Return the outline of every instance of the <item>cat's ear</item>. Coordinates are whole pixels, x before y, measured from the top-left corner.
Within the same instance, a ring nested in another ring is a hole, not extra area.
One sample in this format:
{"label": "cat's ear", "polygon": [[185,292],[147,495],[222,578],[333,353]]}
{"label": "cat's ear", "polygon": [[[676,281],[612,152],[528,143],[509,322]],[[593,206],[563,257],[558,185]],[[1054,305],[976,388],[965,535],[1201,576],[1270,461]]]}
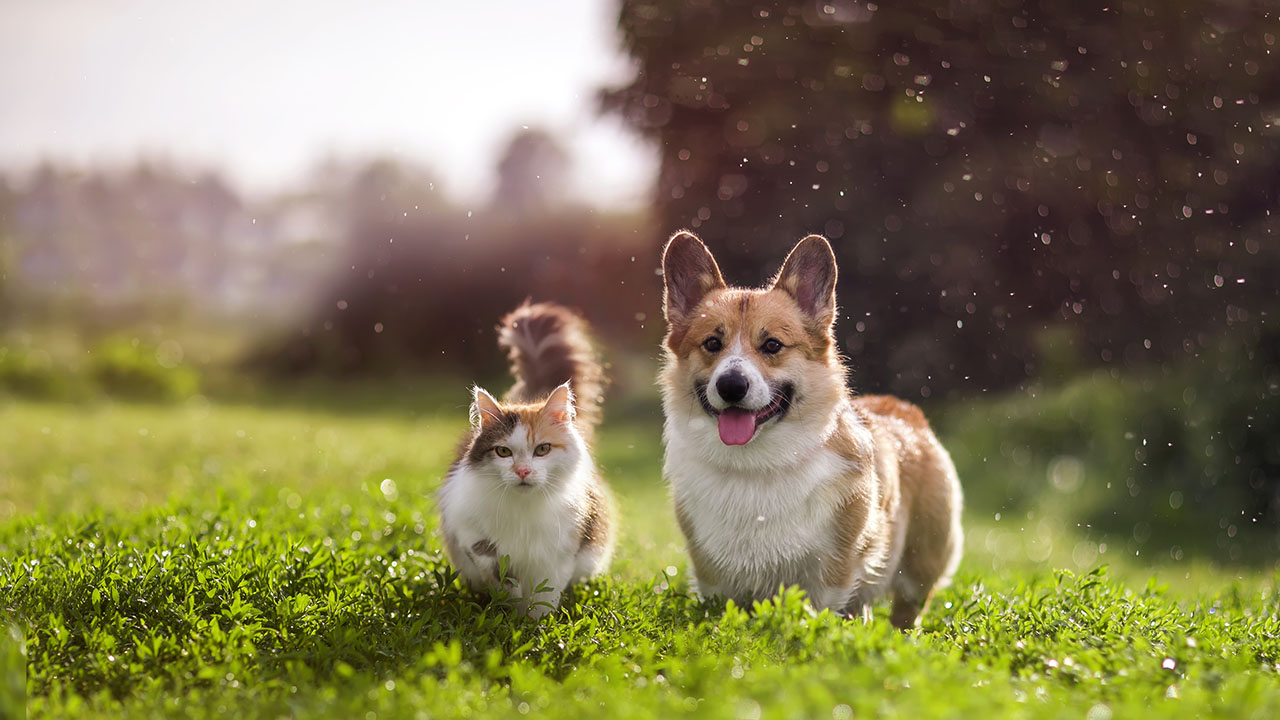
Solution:
{"label": "cat's ear", "polygon": [[571,422],[576,414],[574,396],[567,381],[555,389],[548,397],[541,411],[542,414],[548,417],[555,423],[562,423]]}
{"label": "cat's ear", "polygon": [[486,429],[501,423],[503,418],[503,412],[495,399],[481,387],[477,386],[473,388],[473,402],[470,409],[471,424],[478,429]]}

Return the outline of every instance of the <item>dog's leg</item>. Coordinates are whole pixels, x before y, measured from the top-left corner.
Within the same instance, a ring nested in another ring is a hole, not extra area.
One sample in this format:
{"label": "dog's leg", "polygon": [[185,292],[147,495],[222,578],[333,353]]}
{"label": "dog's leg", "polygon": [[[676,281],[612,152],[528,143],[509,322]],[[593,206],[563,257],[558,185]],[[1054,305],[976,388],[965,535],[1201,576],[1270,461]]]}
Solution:
{"label": "dog's leg", "polygon": [[872,590],[859,576],[851,586],[843,589],[843,603],[839,606],[846,617],[860,620],[865,624],[870,623],[872,619],[872,602],[873,594]]}
{"label": "dog's leg", "polygon": [[687,543],[686,548],[689,555],[692,586],[696,594],[703,599],[719,596],[728,597],[728,589],[720,580],[720,574],[708,556],[703,550],[695,535],[693,526],[681,505],[676,503],[676,516]]}
{"label": "dog's leg", "polygon": [[[891,584],[894,594],[891,623],[900,629],[909,629],[917,626],[934,590],[948,585],[958,563],[961,550],[962,538],[958,517],[958,507],[954,508],[944,501],[926,504],[930,514],[913,514],[902,558]],[[954,512],[957,518],[948,517]]]}
{"label": "dog's leg", "polygon": [[908,599],[902,594],[896,593],[893,601],[890,619],[892,625],[901,630],[906,630],[918,627],[920,617],[929,602],[927,596],[923,602],[916,602]]}
{"label": "dog's leg", "polygon": [[963,541],[961,522],[962,494],[953,464],[946,452],[931,434],[922,445],[921,459],[909,468],[904,468],[903,485],[906,495],[908,520],[901,559],[890,579],[895,598],[891,615],[892,623],[901,630],[916,627],[933,591],[948,586],[960,559]]}
{"label": "dog's leg", "polygon": [[726,587],[704,582],[695,576],[693,583],[695,591],[698,597],[702,599],[708,599],[716,597],[728,598],[729,596]]}
{"label": "dog's leg", "polygon": [[846,614],[851,604],[852,593],[850,587],[837,587],[823,584],[809,592],[809,600],[816,612],[829,608],[833,613]]}
{"label": "dog's leg", "polygon": [[861,598],[856,597],[844,606],[843,613],[848,619],[859,620],[864,624],[869,624],[872,620],[872,608],[871,603]]}

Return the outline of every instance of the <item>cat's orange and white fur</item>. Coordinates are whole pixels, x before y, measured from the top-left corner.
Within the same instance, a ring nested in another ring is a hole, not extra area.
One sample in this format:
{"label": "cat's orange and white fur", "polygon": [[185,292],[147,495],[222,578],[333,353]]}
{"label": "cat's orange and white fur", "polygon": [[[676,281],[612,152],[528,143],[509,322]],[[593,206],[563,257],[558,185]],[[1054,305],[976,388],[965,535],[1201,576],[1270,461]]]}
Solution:
{"label": "cat's orange and white fur", "polygon": [[[517,382],[500,402],[482,388],[473,388],[472,426],[460,443],[459,454],[437,495],[447,555],[466,583],[476,589],[497,590],[501,581],[532,618],[541,617],[558,606],[560,594],[570,585],[606,570],[614,542],[614,524],[608,490],[598,475],[588,443],[598,418],[603,372],[587,337],[585,321],[563,307],[547,303],[525,304],[505,317],[498,327],[500,346],[507,350]],[[500,571],[502,558],[508,559],[505,578]]]}

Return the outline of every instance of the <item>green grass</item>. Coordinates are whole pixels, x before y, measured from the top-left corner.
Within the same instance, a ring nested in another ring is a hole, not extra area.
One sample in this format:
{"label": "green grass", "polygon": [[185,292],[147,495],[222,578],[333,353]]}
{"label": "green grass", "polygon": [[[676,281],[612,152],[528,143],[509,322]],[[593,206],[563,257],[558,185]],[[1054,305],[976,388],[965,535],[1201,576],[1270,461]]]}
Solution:
{"label": "green grass", "polygon": [[[32,717],[434,717],[549,716],[783,718],[919,717],[1128,717],[1142,714],[1243,718],[1280,717],[1280,604],[1275,567],[1198,565],[1097,550],[1101,537],[1037,505],[996,519],[993,508],[971,508],[966,555],[956,585],[938,596],[920,631],[904,635],[889,628],[883,606],[871,626],[808,610],[795,591],[750,610],[697,600],[688,593],[685,558],[660,477],[660,416],[643,408],[607,426],[598,453],[623,510],[626,529],[610,576],[570,592],[559,615],[533,623],[461,590],[441,554],[432,496],[464,421],[461,402],[438,413],[413,411],[412,398],[387,404],[279,402],[273,404],[69,405],[21,402],[0,406],[0,601],[26,637],[26,707]],[[21,717],[18,642],[0,631],[0,717]]]}

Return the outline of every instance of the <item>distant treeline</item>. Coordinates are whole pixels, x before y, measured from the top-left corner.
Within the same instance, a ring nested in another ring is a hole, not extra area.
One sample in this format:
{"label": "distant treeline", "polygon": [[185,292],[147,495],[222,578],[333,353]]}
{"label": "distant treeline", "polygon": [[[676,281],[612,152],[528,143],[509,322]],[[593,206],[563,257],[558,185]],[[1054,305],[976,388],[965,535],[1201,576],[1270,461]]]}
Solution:
{"label": "distant treeline", "polygon": [[497,350],[494,328],[499,318],[527,298],[558,301],[581,311],[592,323],[601,339],[614,345],[615,354],[651,351],[657,341],[661,320],[660,278],[654,277],[652,235],[639,216],[600,214],[582,209],[513,218],[494,212],[472,213],[455,210],[415,220],[390,216],[354,226],[345,258],[315,307],[295,330],[266,340],[250,362],[273,373],[360,374],[450,369],[479,379],[499,372],[506,362]]}
{"label": "distant treeline", "polygon": [[464,205],[447,196],[431,170],[400,159],[325,160],[292,191],[269,197],[248,197],[215,173],[145,159],[125,168],[77,168],[49,163],[26,175],[0,179],[0,330],[59,324],[76,327],[85,345],[143,326],[238,322],[251,342],[244,366],[275,376],[376,374],[441,370],[482,377],[500,372],[504,362],[495,348],[493,327],[500,317],[527,297],[560,301],[586,313],[606,342],[620,345],[620,355],[650,352],[660,335],[661,279],[654,272],[660,245],[643,212],[603,212],[574,204],[565,193],[569,157],[554,136],[539,130],[516,131],[496,164],[497,183],[490,202]]}
{"label": "distant treeline", "polygon": [[443,197],[431,176],[401,163],[376,160],[347,175],[329,189],[342,218],[339,251],[313,305],[294,328],[266,339],[249,358],[250,365],[274,374],[322,373],[343,375],[446,370],[479,379],[499,373],[506,363],[497,351],[494,328],[499,318],[527,298],[557,301],[578,309],[591,321],[601,339],[617,346],[614,357],[649,351],[657,340],[661,311],[660,278],[654,275],[659,247],[643,213],[602,212],[573,204],[564,192],[567,156],[554,137],[539,130],[517,132],[497,163],[497,185],[490,203],[468,208]]}
{"label": "distant treeline", "polygon": [[280,319],[310,303],[309,290],[330,266],[329,252],[339,239],[321,186],[304,188],[292,195],[264,199],[247,197],[216,172],[184,168],[172,163],[142,160],[123,168],[85,168],[47,163],[24,175],[0,179],[0,329],[7,325],[42,325],[71,322],[89,335],[149,322],[176,323],[194,317],[249,316]]}

